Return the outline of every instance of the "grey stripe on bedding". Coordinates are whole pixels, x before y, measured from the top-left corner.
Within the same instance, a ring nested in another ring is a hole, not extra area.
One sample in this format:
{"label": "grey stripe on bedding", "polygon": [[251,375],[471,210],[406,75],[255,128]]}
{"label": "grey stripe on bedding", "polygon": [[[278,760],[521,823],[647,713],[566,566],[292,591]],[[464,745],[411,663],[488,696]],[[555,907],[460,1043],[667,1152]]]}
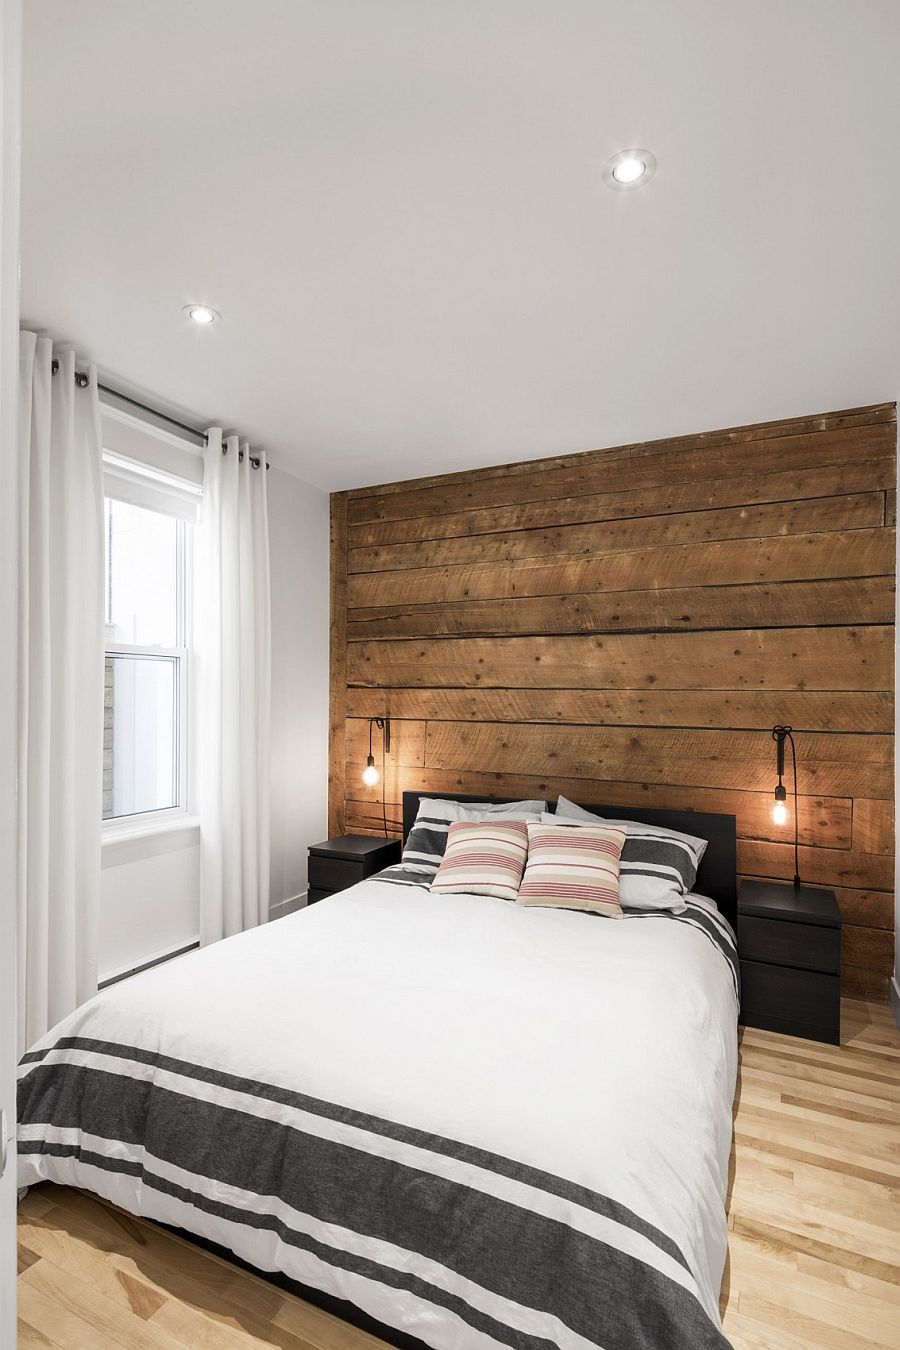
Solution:
{"label": "grey stripe on bedding", "polygon": [[[727,1344],[692,1293],[656,1266],[564,1221],[479,1188],[468,1169],[457,1179],[428,1168],[428,1154],[437,1154],[535,1187],[613,1219],[684,1265],[675,1243],[623,1206],[576,1185],[490,1153],[268,1084],[250,1081],[139,1049],[68,1037],[35,1057],[20,1084],[21,1151],[63,1153],[107,1170],[132,1170],[143,1185],[175,1195],[168,1167],[182,1168],[186,1203],[244,1225],[269,1228],[334,1265],[355,1269],[361,1261],[375,1281],[409,1289],[453,1312],[502,1343],[528,1350],[552,1343],[496,1322],[465,1300],[407,1271],[338,1250],[290,1227],[289,1217],[229,1206],[211,1196],[219,1185],[235,1186],[255,1197],[275,1197],[298,1213],[423,1256],[513,1304],[543,1312],[605,1350],[646,1350],[660,1346],[723,1350]],[[216,1100],[200,1099],[149,1078],[127,1075],[127,1061],[245,1095],[293,1106],[426,1151],[416,1165],[384,1156],[355,1135],[353,1146]],[[86,1158],[75,1140],[53,1138],[56,1130],[71,1130],[115,1143],[116,1160],[85,1143]],[[84,1056],[106,1056],[126,1072],[108,1072]]]}

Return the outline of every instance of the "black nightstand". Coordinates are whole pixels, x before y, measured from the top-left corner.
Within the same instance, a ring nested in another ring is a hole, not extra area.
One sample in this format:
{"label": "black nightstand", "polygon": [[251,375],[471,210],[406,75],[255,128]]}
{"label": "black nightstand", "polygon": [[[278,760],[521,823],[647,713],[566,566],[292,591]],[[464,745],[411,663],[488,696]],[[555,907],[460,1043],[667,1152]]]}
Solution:
{"label": "black nightstand", "polygon": [[738,900],[737,934],[741,973],[741,1020],[748,1025],[780,1033],[840,1044],[841,915],[832,890],[803,887],[796,889],[790,883],[743,881]]}
{"label": "black nightstand", "polygon": [[402,850],[400,841],[360,835],[346,835],[326,840],[309,848],[307,904],[310,904],[353,885],[391,865],[400,861]]}

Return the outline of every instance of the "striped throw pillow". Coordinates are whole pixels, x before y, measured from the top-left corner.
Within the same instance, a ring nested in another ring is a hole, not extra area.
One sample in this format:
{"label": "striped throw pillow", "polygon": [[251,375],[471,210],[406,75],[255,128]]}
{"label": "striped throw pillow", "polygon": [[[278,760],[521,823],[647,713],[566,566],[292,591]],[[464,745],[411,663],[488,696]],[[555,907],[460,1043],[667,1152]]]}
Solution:
{"label": "striped throw pillow", "polygon": [[570,826],[550,824],[527,824],[528,840],[528,858],[518,895],[519,904],[583,910],[615,918],[623,917],[619,897],[619,860],[626,836],[625,829],[582,827],[575,829]]}
{"label": "striped throw pillow", "polygon": [[533,828],[522,821],[511,820],[503,821],[496,819],[488,821],[469,822],[461,821],[450,823],[446,849],[430,889],[438,894],[463,893],[492,896],[506,900],[516,900],[528,849],[528,829]]}
{"label": "striped throw pillow", "polygon": [[560,795],[556,809],[556,821],[621,828],[627,832],[620,862],[620,896],[623,907],[645,910],[670,910],[679,914],[684,908],[684,896],[692,892],[701,860],[707,847],[707,840],[659,826],[600,816],[574,804]]}

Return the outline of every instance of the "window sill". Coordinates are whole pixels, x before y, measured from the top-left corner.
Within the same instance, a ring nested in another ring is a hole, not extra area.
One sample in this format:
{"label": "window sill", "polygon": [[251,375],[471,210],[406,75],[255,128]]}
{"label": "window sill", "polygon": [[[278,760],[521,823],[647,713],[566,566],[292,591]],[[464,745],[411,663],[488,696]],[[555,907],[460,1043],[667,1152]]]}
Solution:
{"label": "window sill", "polygon": [[104,826],[102,833],[102,868],[115,866],[149,857],[193,847],[200,843],[200,821],[198,816],[186,815],[169,815],[162,819],[132,824],[126,823]]}

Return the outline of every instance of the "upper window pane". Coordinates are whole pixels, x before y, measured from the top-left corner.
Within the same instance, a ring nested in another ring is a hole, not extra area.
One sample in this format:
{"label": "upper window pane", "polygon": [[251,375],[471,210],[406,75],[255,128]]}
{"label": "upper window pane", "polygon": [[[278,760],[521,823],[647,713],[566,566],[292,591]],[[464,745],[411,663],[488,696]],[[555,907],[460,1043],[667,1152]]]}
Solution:
{"label": "upper window pane", "polygon": [[118,500],[106,499],[106,617],[108,642],[169,647],[178,646],[178,603],[179,581],[178,554],[178,521],[172,517]]}

